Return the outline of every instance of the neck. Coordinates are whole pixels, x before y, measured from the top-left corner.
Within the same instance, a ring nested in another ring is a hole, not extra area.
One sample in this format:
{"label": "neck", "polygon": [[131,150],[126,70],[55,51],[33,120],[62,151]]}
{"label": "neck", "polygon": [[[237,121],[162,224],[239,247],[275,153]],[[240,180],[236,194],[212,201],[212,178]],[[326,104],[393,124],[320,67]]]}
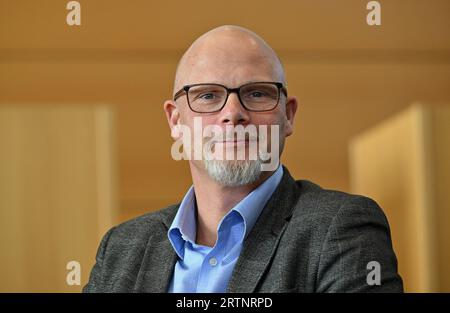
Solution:
{"label": "neck", "polygon": [[190,164],[191,171],[195,192],[197,208],[197,220],[196,243],[202,245],[211,247],[215,245],[217,238],[217,229],[220,222],[225,215],[238,203],[267,179],[274,172],[262,172],[258,180],[250,184],[241,186],[233,187],[225,186],[221,185],[211,178],[203,168],[201,164],[197,165]]}

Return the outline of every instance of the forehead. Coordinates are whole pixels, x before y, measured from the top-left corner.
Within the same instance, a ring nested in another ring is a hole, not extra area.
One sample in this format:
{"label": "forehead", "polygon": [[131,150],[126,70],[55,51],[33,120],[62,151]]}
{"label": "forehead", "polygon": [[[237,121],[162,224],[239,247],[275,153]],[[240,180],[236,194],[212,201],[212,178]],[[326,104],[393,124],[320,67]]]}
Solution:
{"label": "forehead", "polygon": [[250,81],[279,80],[276,69],[276,63],[272,54],[254,40],[246,38],[245,39],[228,36],[223,36],[201,43],[187,51],[180,64],[177,80],[180,86],[188,84],[209,82],[214,83],[220,83],[231,87],[239,85]]}
{"label": "forehead", "polygon": [[182,78],[183,84],[202,83],[206,82],[219,83],[232,87],[244,83],[252,81],[270,81],[275,79],[272,67],[263,60],[241,60],[231,59],[220,60],[215,57],[211,59],[205,58],[191,66],[185,73],[184,77]]}

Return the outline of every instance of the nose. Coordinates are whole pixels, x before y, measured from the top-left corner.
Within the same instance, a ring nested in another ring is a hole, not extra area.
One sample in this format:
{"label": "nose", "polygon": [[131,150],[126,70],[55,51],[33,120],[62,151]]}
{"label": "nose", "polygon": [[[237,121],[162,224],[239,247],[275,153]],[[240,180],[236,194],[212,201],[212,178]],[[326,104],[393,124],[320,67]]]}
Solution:
{"label": "nose", "polygon": [[222,110],[220,111],[221,113],[220,119],[222,124],[236,125],[241,124],[248,124],[250,118],[249,111],[245,109],[241,103],[237,94],[233,92],[229,95],[227,100]]}

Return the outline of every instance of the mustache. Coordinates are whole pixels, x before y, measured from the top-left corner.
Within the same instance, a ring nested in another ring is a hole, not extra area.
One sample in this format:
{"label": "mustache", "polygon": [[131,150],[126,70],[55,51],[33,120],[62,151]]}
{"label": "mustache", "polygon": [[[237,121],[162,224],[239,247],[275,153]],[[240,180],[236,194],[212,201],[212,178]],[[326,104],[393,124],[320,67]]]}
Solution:
{"label": "mustache", "polygon": [[216,134],[212,136],[204,136],[205,139],[210,139],[209,141],[212,143],[228,142],[241,141],[249,141],[247,142],[253,141],[257,141],[263,139],[264,136],[257,134],[256,135],[247,133],[243,136],[235,133],[223,133],[221,134]]}

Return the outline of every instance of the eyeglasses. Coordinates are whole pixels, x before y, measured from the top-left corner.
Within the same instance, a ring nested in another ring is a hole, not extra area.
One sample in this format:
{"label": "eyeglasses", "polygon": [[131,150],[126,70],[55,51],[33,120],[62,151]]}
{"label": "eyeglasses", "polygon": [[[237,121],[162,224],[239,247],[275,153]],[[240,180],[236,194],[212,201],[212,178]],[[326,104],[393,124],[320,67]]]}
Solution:
{"label": "eyeglasses", "polygon": [[276,108],[279,102],[281,90],[286,97],[287,95],[287,89],[279,82],[252,82],[243,85],[237,88],[227,88],[225,85],[209,83],[186,85],[174,94],[174,101],[186,93],[188,104],[191,110],[198,113],[211,113],[221,111],[226,103],[230,93],[236,93],[243,107],[249,111],[263,112],[272,110]]}

